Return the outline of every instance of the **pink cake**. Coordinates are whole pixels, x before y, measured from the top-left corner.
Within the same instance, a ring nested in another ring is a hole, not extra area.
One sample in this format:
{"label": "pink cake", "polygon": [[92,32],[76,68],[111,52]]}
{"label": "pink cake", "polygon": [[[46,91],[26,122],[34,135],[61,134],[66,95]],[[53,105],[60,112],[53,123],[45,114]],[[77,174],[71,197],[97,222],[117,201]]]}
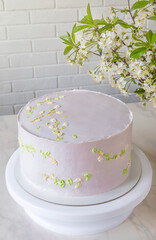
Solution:
{"label": "pink cake", "polygon": [[30,101],[20,112],[18,116],[19,146],[20,144],[20,168],[22,176],[32,189],[45,193],[49,196],[89,196],[103,193],[109,191],[123,183],[129,175],[131,162],[131,144],[132,122],[132,114],[124,103],[110,96],[100,93],[84,90],[74,90],[48,94]]}

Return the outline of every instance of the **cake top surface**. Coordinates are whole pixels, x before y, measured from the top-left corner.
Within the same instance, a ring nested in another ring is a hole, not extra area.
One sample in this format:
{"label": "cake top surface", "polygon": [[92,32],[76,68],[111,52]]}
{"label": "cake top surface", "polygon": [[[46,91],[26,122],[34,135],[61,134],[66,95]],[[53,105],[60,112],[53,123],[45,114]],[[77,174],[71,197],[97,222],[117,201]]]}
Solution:
{"label": "cake top surface", "polygon": [[56,141],[74,143],[90,142],[103,139],[108,138],[121,132],[128,127],[132,120],[132,114],[124,103],[110,96],[101,93],[85,90],[72,90],[70,91],[64,91],[56,93],[51,93],[35,99],[32,99],[20,112],[18,116],[18,120],[20,125],[27,131],[34,135]]}

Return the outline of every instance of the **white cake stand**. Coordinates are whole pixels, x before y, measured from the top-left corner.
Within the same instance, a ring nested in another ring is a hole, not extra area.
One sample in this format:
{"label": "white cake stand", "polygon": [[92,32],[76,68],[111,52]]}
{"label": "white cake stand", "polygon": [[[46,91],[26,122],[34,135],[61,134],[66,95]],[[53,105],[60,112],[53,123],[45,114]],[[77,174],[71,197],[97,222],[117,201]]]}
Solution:
{"label": "white cake stand", "polygon": [[[10,194],[17,203],[23,207],[26,212],[35,222],[44,227],[48,229],[61,234],[74,235],[82,235],[95,234],[103,232],[116,226],[123,222],[132,212],[135,207],[145,198],[149,191],[151,186],[152,178],[152,170],[149,162],[147,158],[144,153],[135,146],[134,145],[133,152],[137,155],[137,159],[139,159],[141,168],[141,174],[140,178],[135,177],[136,181],[137,179],[135,186],[133,181],[133,184],[128,188],[127,193],[123,192],[122,194],[120,187],[120,195],[116,198],[113,191],[109,191],[109,195],[106,195],[110,200],[96,204],[94,203],[97,201],[93,201],[94,204],[87,200],[90,205],[84,205],[80,204],[79,206],[58,204],[46,201],[36,197],[26,191],[19,183],[15,175],[15,168],[17,160],[17,153],[12,156],[9,161],[7,165],[6,172],[6,181],[8,190]],[[99,197],[95,196],[98,200],[99,202]],[[134,163],[136,159],[132,159]],[[112,199],[111,196],[111,192],[112,192]]]}

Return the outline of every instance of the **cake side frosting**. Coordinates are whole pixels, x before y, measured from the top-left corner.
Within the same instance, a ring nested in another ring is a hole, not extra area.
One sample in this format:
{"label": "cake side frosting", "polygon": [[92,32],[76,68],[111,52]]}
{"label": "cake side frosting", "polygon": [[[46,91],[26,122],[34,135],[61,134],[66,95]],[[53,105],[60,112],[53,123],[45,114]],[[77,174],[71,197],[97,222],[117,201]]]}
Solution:
{"label": "cake side frosting", "polygon": [[[113,100],[122,106],[121,111],[116,113],[118,118],[125,115],[124,123],[121,121],[120,131],[110,132],[105,131],[103,135],[99,134],[96,130],[96,137],[89,138],[89,131],[91,132],[90,124],[88,124],[88,133],[87,138],[82,138],[82,136],[75,131],[70,131],[71,123],[73,119],[68,118],[70,120],[62,141],[48,137],[46,138],[44,134],[32,134],[30,129],[28,129],[29,124],[25,126],[25,122],[20,122],[21,119],[19,115],[18,127],[19,131],[20,159],[20,164],[22,175],[31,186],[35,190],[46,193],[50,196],[56,195],[61,196],[62,194],[65,196],[86,196],[98,194],[111,190],[121,184],[129,176],[131,161],[131,143],[132,121],[132,116],[126,106],[114,98]],[[105,108],[103,112],[98,108],[98,112],[93,112],[95,116],[99,114],[100,115],[99,119],[106,117]],[[104,99],[110,107],[112,103],[112,98],[103,94],[99,94],[104,97]],[[82,91],[91,94],[94,98],[95,94],[89,91]],[[81,129],[81,122],[83,118],[80,117],[79,129]],[[46,106],[52,104],[44,104],[45,108],[41,111],[45,111]],[[64,104],[62,104],[63,111],[66,109]],[[72,94],[79,94],[78,92],[72,91]],[[45,96],[36,100],[45,99]],[[86,116],[85,118],[89,121],[91,119]],[[98,121],[95,125],[99,126]],[[51,119],[51,115],[47,116]],[[43,119],[37,123],[42,122],[44,118]],[[44,129],[41,124],[42,131]],[[76,138],[72,137],[76,134]],[[65,100],[65,97],[60,99]],[[86,108],[83,105],[83,110]],[[64,138],[66,134],[68,137]],[[28,104],[30,106],[32,102]],[[69,91],[69,96],[71,91]],[[127,117],[127,122],[125,121]]]}

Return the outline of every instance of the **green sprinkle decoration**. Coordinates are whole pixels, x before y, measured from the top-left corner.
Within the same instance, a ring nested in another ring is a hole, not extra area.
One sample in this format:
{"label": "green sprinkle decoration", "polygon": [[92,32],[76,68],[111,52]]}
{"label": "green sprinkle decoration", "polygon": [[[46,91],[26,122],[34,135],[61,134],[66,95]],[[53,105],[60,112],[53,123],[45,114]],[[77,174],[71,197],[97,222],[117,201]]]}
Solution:
{"label": "green sprinkle decoration", "polygon": [[54,113],[55,111],[56,110],[50,109],[49,112]]}
{"label": "green sprinkle decoration", "polygon": [[123,169],[123,173],[122,174],[124,175],[129,172],[128,171],[127,169]]}
{"label": "green sprinkle decoration", "polygon": [[50,114],[45,114],[45,116],[50,116]]}
{"label": "green sprinkle decoration", "polygon": [[48,156],[50,155],[50,152],[48,152],[44,153]]}
{"label": "green sprinkle decoration", "polygon": [[113,159],[116,159],[118,155],[119,154],[115,154],[113,157]]}
{"label": "green sprinkle decoration", "polygon": [[62,126],[62,129],[65,129],[65,126]]}
{"label": "green sprinkle decoration", "polygon": [[125,150],[121,150],[121,155],[124,155],[125,154]]}
{"label": "green sprinkle decoration", "polygon": [[46,154],[43,152],[42,151],[42,155],[45,159],[46,158]]}
{"label": "green sprinkle decoration", "polygon": [[49,122],[47,122],[46,125],[49,125]]}
{"label": "green sprinkle decoration", "polygon": [[85,173],[84,176],[86,179],[87,182],[91,177],[93,175],[89,173]]}
{"label": "green sprinkle decoration", "polygon": [[65,182],[62,178],[59,183],[60,187],[64,188],[63,187],[65,186]]}
{"label": "green sprinkle decoration", "polygon": [[111,153],[106,153],[105,155],[106,157],[110,157],[111,155]]}
{"label": "green sprinkle decoration", "polygon": [[106,157],[106,161],[110,161],[110,158],[108,157]]}
{"label": "green sprinkle decoration", "polygon": [[54,130],[56,131],[53,131],[53,133],[58,134],[58,131]]}
{"label": "green sprinkle decoration", "polygon": [[68,184],[71,185],[73,184],[73,180],[70,178],[68,178],[67,181]]}
{"label": "green sprinkle decoration", "polygon": [[77,188],[81,187],[81,183],[80,182],[76,185],[76,189]]}
{"label": "green sprinkle decoration", "polygon": [[56,185],[58,184],[58,180],[54,180],[56,181],[52,182]]}
{"label": "green sprinkle decoration", "polygon": [[96,153],[97,151],[94,147],[92,150],[92,153]]}
{"label": "green sprinkle decoration", "polygon": [[58,100],[59,100],[59,97],[57,97],[53,99]]}
{"label": "green sprinkle decoration", "polygon": [[63,139],[63,137],[60,137],[56,139],[59,140],[59,141]]}
{"label": "green sprinkle decoration", "polygon": [[97,150],[99,154],[102,154],[103,153],[102,150]]}
{"label": "green sprinkle decoration", "polygon": [[67,118],[67,116],[62,116],[62,120],[63,119]]}
{"label": "green sprinkle decoration", "polygon": [[25,117],[28,118],[30,118],[30,116]]}
{"label": "green sprinkle decoration", "polygon": [[73,134],[73,138],[76,139],[77,137],[77,135]]}
{"label": "green sprinkle decoration", "polygon": [[36,127],[36,130],[39,130],[40,128],[40,126]]}

